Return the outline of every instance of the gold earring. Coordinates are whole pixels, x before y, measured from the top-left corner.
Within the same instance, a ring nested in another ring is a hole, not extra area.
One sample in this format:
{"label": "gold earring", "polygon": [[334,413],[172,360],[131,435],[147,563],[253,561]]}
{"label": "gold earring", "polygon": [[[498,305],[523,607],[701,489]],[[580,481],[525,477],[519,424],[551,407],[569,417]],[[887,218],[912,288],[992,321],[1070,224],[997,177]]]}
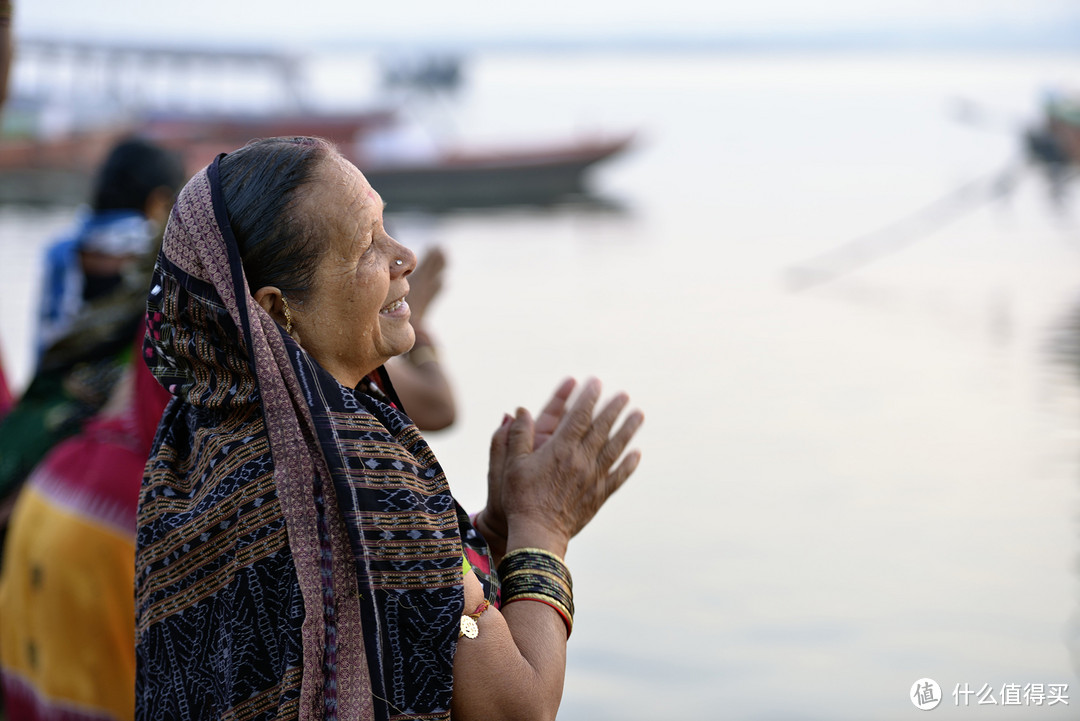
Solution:
{"label": "gold earring", "polygon": [[285,329],[287,334],[291,334],[292,326],[292,319],[290,310],[288,302],[286,298],[282,295],[283,309],[286,321]]}

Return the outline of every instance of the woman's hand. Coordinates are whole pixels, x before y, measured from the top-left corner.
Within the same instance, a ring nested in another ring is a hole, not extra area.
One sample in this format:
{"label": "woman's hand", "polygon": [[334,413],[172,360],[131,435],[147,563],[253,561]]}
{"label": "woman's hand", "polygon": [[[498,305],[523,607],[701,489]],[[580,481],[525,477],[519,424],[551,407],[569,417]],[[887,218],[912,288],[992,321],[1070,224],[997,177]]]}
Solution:
{"label": "woman's hand", "polygon": [[[644,419],[641,411],[632,411],[614,432],[618,418],[629,401],[621,392],[596,412],[601,383],[591,379],[575,401],[568,406],[575,382],[564,380],[535,422],[526,410],[519,408],[514,418],[507,416],[492,438],[488,504],[477,518],[477,525],[499,558],[507,550],[534,545],[564,557],[568,540],[587,524],[610,495],[624,483],[637,467],[641,455],[635,449],[618,461]],[[459,641],[454,662],[453,714],[455,718],[552,720],[556,717],[563,688],[567,635],[562,616],[545,603],[520,602],[485,610],[478,620],[479,636]],[[471,573],[465,580],[466,608],[477,609],[484,595],[480,583]],[[501,524],[498,539],[490,526]]]}
{"label": "woman's hand", "polygon": [[[553,435],[564,415],[567,403],[576,385],[576,380],[572,378],[566,378],[559,386],[540,414],[535,423],[534,448],[539,448]],[[507,420],[514,420],[508,416]]]}
{"label": "woman's hand", "polygon": [[[505,552],[507,526],[501,498],[501,491],[508,454],[509,431],[514,418],[506,414],[501,425],[494,433],[491,441],[488,480],[488,494],[487,505],[474,519],[475,524],[488,543],[497,562]],[[567,402],[576,386],[575,378],[567,378],[561,382],[535,422],[534,448],[539,448],[552,436],[565,412]]]}
{"label": "woman's hand", "polygon": [[506,432],[506,441],[502,466],[502,482],[497,490],[506,523],[506,548],[537,546],[565,556],[567,542],[592,519],[606,500],[630,477],[640,461],[640,451],[632,451],[615,465],[643,421],[643,414],[635,409],[613,433],[617,419],[630,401],[626,393],[619,393],[597,412],[596,407],[601,391],[600,381],[591,379],[570,408],[565,407],[570,388],[564,383],[535,423],[526,409],[519,408],[514,419],[496,434]]}
{"label": "woman's hand", "polygon": [[410,289],[407,299],[411,312],[410,319],[414,327],[422,327],[428,307],[435,297],[440,293],[443,283],[443,274],[446,264],[446,255],[439,246],[431,246],[418,262],[416,267],[409,276]]}

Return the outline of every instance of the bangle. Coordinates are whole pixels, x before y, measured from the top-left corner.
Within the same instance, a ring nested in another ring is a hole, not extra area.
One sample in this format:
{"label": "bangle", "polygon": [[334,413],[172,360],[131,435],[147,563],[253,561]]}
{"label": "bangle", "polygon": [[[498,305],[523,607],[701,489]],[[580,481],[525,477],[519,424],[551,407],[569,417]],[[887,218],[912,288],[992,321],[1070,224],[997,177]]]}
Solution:
{"label": "bangle", "polygon": [[507,553],[498,567],[502,597],[502,606],[518,601],[526,600],[540,602],[554,609],[561,617],[566,627],[568,639],[572,631],[574,610],[571,575],[564,562],[555,554],[539,548],[519,548]]}
{"label": "bangle", "polygon": [[490,605],[489,601],[485,599],[477,608],[473,614],[462,615],[460,624],[459,639],[463,636],[474,639],[478,636],[479,630],[477,621]]}

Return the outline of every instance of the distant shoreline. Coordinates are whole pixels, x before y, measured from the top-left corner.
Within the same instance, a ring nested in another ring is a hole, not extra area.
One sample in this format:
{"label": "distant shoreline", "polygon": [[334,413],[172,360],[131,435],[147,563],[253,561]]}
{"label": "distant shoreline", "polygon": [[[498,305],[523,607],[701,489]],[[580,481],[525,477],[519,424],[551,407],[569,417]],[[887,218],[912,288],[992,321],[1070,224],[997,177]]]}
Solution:
{"label": "distant shoreline", "polygon": [[[465,55],[486,52],[606,53],[611,52],[791,54],[820,53],[833,54],[864,53],[1080,53],[1080,16],[1071,22],[1014,27],[993,25],[961,27],[938,26],[843,30],[765,31],[719,33],[692,33],[631,31],[587,34],[483,35],[388,35],[358,39],[355,35],[306,37],[297,34],[283,39],[230,36],[227,40],[206,36],[196,39],[180,39],[174,35],[157,38],[147,35],[140,38],[142,44],[170,47],[249,50],[286,49],[305,54],[333,52],[374,52],[384,54],[451,52]],[[114,36],[106,32],[79,35],[32,28],[19,28],[20,39],[127,44],[131,36]]]}

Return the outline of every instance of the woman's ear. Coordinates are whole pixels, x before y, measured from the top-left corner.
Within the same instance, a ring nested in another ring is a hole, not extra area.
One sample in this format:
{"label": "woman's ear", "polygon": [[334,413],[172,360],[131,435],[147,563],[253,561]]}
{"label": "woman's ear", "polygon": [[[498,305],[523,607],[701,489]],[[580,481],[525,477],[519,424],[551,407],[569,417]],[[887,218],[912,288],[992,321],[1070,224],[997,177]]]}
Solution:
{"label": "woman's ear", "polygon": [[292,325],[287,320],[285,310],[285,303],[283,295],[277,287],[271,286],[265,286],[258,289],[253,295],[257,303],[276,321],[283,326]]}

